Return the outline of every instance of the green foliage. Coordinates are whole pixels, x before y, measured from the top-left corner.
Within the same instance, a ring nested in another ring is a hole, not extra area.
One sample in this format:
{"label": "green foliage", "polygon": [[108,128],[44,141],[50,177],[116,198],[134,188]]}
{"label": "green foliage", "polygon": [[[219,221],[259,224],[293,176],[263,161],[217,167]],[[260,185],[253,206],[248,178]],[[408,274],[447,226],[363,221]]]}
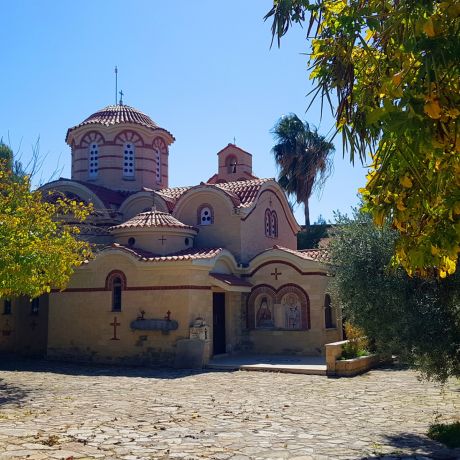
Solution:
{"label": "green foliage", "polygon": [[280,170],[278,181],[281,187],[290,195],[295,196],[297,203],[303,203],[305,208],[305,224],[308,228],[310,224],[308,201],[314,189],[322,187],[330,172],[331,162],[331,155],[334,151],[333,144],[325,140],[324,136],[319,135],[316,128],[311,129],[308,123],[300,120],[294,113],[281,118],[272,130],[276,143],[272,150],[277,164]]}
{"label": "green foliage", "polygon": [[342,350],[342,359],[350,359],[368,355],[369,353],[369,342],[365,334],[365,331],[361,328],[352,324],[349,320],[344,323],[345,335],[348,341],[348,342],[343,345]]}
{"label": "green foliage", "polygon": [[460,447],[460,422],[455,422],[450,424],[435,424],[431,425],[427,434],[430,438],[436,441],[440,442],[444,444],[451,449]]}
{"label": "green foliage", "polygon": [[338,300],[347,319],[364,330],[366,335],[372,342],[377,352],[387,355],[396,353],[402,361],[415,366],[427,377],[444,380],[449,376],[460,376],[460,277],[458,272],[446,279],[413,277],[408,276],[404,269],[397,267],[391,267],[391,260],[398,236],[397,232],[387,222],[381,227],[375,226],[370,215],[362,211],[356,211],[353,219],[338,214],[329,249],[336,276],[331,279],[331,292]]}
{"label": "green foliage", "polygon": [[312,38],[309,59],[310,76],[316,85],[313,93],[328,102],[336,119],[337,130],[342,133],[344,147],[349,149],[351,162],[357,156],[364,162],[372,158],[366,187],[361,190],[366,208],[372,215],[376,224],[383,225],[387,218],[400,234],[395,244],[394,263],[401,264],[409,274],[430,275],[435,270],[441,278],[455,273],[460,243],[460,3],[456,0],[438,1],[384,0],[276,0],[265,18],[273,18],[272,33],[279,41],[292,24],[306,25],[307,34]]}
{"label": "green foliage", "polygon": [[307,249],[318,248],[320,241],[328,236],[328,229],[331,225],[325,224],[314,224],[309,226],[308,228],[304,229],[297,234],[297,249]]}
{"label": "green foliage", "polygon": [[50,292],[51,288],[64,289],[74,269],[91,255],[90,246],[85,242],[77,239],[79,229],[70,222],[82,222],[88,215],[92,208],[83,204],[61,197],[53,202],[43,202],[41,192],[30,190],[30,184],[27,175],[18,181],[11,170],[3,164],[0,169],[0,297],[9,298],[22,295],[34,298],[42,294]]}
{"label": "green foliage", "polygon": [[13,166],[13,151],[8,145],[4,144],[2,139],[0,139],[0,164],[5,168],[12,170]]}

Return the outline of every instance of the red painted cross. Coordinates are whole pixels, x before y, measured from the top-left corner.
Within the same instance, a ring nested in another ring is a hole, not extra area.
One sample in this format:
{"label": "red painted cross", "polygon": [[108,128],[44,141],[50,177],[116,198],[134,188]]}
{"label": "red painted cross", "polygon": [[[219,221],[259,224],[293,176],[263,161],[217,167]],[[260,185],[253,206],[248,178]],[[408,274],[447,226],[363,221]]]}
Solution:
{"label": "red painted cross", "polygon": [[273,276],[275,276],[275,279],[278,280],[278,276],[282,275],[282,274],[280,271],[279,273],[276,267],[275,270],[273,273],[270,274]]}
{"label": "red painted cross", "polygon": [[117,318],[115,315],[114,320],[110,325],[113,326],[113,338],[112,336],[111,340],[120,340],[117,336],[117,326],[119,326],[122,324],[118,322],[117,323]]}

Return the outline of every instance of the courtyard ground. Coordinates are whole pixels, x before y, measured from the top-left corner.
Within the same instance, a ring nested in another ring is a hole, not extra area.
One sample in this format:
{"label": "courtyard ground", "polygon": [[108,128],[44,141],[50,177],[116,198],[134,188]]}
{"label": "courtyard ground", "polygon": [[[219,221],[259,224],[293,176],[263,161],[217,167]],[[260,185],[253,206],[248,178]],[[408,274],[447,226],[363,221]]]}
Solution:
{"label": "courtyard ground", "polygon": [[379,456],[386,458],[460,458],[460,450],[449,450],[425,437],[428,426],[439,413],[442,421],[450,421],[460,416],[460,385],[452,380],[444,389],[434,383],[419,381],[415,372],[391,368],[379,369],[352,379],[331,379],[321,376],[239,371],[235,372],[198,372],[93,366],[26,361],[17,363],[5,362],[0,364],[0,459],[20,458],[35,459],[121,458],[126,459],[287,459],[360,459]]}

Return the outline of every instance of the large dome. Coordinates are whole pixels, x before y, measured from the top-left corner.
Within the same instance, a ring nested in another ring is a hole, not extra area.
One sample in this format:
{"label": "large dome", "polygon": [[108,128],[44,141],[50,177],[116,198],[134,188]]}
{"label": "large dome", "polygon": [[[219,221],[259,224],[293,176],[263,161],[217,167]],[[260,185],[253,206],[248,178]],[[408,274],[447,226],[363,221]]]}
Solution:
{"label": "large dome", "polygon": [[[160,129],[167,132],[167,131],[160,127],[147,115],[133,107],[125,105],[110,105],[92,114],[79,124],[67,130],[66,142],[67,141],[70,133],[74,130],[83,126],[90,125],[96,125],[111,126],[119,124],[136,124],[155,130]],[[174,137],[169,133],[174,141]]]}

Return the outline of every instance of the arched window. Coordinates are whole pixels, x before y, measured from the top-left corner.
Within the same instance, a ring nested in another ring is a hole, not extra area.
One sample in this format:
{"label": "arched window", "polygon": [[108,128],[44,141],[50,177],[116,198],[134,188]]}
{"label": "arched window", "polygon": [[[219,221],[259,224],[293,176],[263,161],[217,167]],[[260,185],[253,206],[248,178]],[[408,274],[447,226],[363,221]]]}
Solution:
{"label": "arched window", "polygon": [[89,143],[88,165],[88,178],[93,179],[97,178],[98,174],[99,165],[98,160],[98,144],[94,142]]}
{"label": "arched window", "polygon": [[119,312],[121,311],[122,299],[122,281],[120,277],[115,277],[112,282],[112,311]]}
{"label": "arched window", "polygon": [[124,144],[123,167],[123,177],[128,178],[134,178],[135,174],[135,147],[134,143],[128,142]]}
{"label": "arched window", "polygon": [[277,215],[275,211],[270,211],[270,209],[266,209],[265,214],[264,222],[265,226],[265,236],[273,238],[277,238],[278,236],[278,222]]}
{"label": "arched window", "polygon": [[326,329],[331,328],[335,328],[336,326],[333,315],[333,311],[331,303],[331,299],[329,294],[326,294],[325,297],[324,309],[325,319],[325,327]]}
{"label": "arched window", "polygon": [[274,238],[277,238],[278,236],[278,222],[277,215],[275,211],[272,211],[271,213],[270,224],[270,236]]}
{"label": "arched window", "polygon": [[201,206],[198,210],[197,221],[198,225],[210,225],[214,223],[214,218],[213,209],[210,205],[206,204]]}
{"label": "arched window", "polygon": [[228,173],[232,174],[237,172],[237,158],[234,156],[232,155],[226,158],[226,160],[227,173]]}
{"label": "arched window", "polygon": [[268,208],[265,212],[265,236],[270,237],[271,219],[271,212]]}
{"label": "arched window", "polygon": [[122,305],[122,291],[126,289],[127,283],[125,274],[119,270],[113,270],[107,275],[106,282],[105,286],[107,291],[111,291],[112,295],[111,306],[112,304],[112,311],[118,312],[121,311]]}

